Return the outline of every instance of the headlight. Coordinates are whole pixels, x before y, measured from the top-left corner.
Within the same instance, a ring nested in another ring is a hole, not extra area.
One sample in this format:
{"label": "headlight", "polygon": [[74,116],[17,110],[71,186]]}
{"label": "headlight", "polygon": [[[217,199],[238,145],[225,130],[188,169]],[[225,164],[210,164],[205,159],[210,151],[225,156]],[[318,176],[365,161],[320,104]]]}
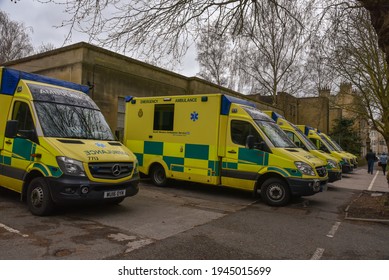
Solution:
{"label": "headlight", "polygon": [[139,167],[138,169],[139,163],[138,165],[138,160],[135,160],[134,163],[134,167],[135,171],[134,169],[134,174],[138,174],[139,172]]}
{"label": "headlight", "polygon": [[315,176],[315,173],[311,166],[304,162],[294,162],[299,171],[304,174],[307,175]]}
{"label": "headlight", "polygon": [[329,167],[330,165],[330,168],[337,168],[338,166],[337,162],[333,160],[327,159],[327,163]]}
{"label": "headlight", "polygon": [[57,162],[60,168],[64,174],[74,176],[85,176],[85,173],[84,168],[82,162],[70,158],[64,157],[57,157]]}

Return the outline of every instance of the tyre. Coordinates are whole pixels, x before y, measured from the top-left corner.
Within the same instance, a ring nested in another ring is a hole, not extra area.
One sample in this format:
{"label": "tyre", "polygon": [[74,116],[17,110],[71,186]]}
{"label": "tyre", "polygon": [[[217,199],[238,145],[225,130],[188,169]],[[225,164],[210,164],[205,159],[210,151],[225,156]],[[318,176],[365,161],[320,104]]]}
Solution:
{"label": "tyre", "polygon": [[54,208],[54,204],[51,198],[49,188],[44,178],[40,177],[33,179],[30,183],[28,187],[27,198],[27,202],[29,210],[33,215],[41,216],[45,216],[50,214]]}
{"label": "tyre", "polygon": [[290,201],[291,197],[290,191],[288,186],[283,180],[276,178],[271,178],[266,180],[263,184],[261,188],[261,197],[268,205],[275,206],[284,206]]}
{"label": "tyre", "polygon": [[166,174],[164,169],[161,165],[157,164],[152,167],[149,174],[150,178],[155,185],[158,186],[163,187],[161,186],[166,186],[167,182]]}

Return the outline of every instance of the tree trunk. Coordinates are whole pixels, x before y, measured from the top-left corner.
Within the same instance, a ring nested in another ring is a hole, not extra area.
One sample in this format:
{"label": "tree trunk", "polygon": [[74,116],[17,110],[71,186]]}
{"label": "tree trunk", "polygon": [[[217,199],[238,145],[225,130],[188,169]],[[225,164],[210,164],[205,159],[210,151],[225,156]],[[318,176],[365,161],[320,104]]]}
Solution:
{"label": "tree trunk", "polygon": [[385,52],[386,56],[386,60],[389,66],[389,0],[359,0],[362,4],[369,12],[371,17],[371,21],[372,25],[376,31],[378,38],[379,47]]}

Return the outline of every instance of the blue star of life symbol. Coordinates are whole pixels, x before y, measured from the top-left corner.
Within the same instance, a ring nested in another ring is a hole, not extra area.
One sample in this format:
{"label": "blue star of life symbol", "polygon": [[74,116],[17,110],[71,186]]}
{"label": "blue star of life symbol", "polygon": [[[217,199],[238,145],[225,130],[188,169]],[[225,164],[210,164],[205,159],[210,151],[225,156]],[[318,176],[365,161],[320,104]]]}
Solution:
{"label": "blue star of life symbol", "polygon": [[95,144],[96,146],[101,148],[105,148],[105,144],[97,142]]}
{"label": "blue star of life symbol", "polygon": [[193,121],[197,121],[198,119],[198,113],[194,111],[195,112],[191,113],[191,115],[190,119]]}

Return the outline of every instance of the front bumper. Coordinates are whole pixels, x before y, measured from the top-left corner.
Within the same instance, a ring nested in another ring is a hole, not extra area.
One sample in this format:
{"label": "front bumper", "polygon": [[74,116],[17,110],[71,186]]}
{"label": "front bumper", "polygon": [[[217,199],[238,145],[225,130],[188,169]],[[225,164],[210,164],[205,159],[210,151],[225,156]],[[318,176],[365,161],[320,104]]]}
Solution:
{"label": "front bumper", "polygon": [[336,171],[328,170],[328,181],[329,183],[334,182],[340,180],[341,180],[342,176],[342,172],[340,171]]}
{"label": "front bumper", "polygon": [[292,195],[299,196],[310,196],[323,191],[327,190],[327,180],[310,179],[306,179],[288,178],[287,181],[290,187],[290,188]]}
{"label": "front bumper", "polygon": [[[139,174],[135,174],[130,180],[117,184],[103,183],[91,182],[88,178],[84,177],[62,176],[58,178],[47,178],[52,200],[57,204],[65,204],[79,202],[89,202],[110,201],[123,197],[135,196],[139,190]],[[106,192],[125,190],[124,194],[118,197],[103,198]]]}
{"label": "front bumper", "polygon": [[342,164],[342,173],[351,173],[353,170],[353,166],[349,165],[351,164],[345,163],[347,164]]}

